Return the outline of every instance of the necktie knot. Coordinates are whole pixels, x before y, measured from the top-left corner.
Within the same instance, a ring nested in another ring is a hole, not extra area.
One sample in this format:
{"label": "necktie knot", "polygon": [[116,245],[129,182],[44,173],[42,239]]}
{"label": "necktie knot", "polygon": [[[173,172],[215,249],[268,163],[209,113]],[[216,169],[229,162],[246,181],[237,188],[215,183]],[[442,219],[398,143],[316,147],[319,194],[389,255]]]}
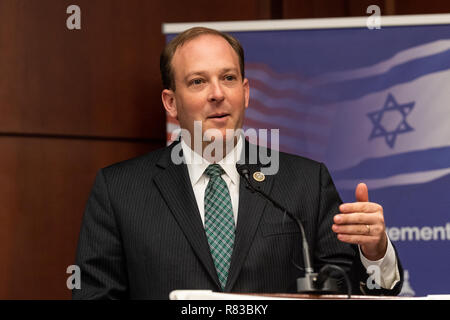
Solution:
{"label": "necktie knot", "polygon": [[225,172],[219,164],[210,164],[205,170],[205,174],[209,176],[211,178],[215,178],[220,176]]}

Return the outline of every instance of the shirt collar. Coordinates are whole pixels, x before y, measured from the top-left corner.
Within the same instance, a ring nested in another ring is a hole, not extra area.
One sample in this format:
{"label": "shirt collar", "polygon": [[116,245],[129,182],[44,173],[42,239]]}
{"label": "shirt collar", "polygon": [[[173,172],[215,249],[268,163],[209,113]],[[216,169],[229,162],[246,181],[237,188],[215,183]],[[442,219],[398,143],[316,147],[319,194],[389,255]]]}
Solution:
{"label": "shirt collar", "polygon": [[[189,173],[191,184],[194,185],[198,183],[205,170],[211,163],[195,152],[181,139],[181,145],[186,163]],[[243,149],[243,139],[240,135],[236,145],[224,158],[217,162],[223,169],[233,184],[239,184],[239,174],[236,168],[236,164],[239,159]]]}

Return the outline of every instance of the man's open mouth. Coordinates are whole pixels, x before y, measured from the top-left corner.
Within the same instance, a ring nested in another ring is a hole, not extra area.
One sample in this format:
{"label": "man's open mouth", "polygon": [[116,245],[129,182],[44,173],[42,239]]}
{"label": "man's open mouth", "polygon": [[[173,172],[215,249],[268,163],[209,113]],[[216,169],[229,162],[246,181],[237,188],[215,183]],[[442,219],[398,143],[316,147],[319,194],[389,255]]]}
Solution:
{"label": "man's open mouth", "polygon": [[218,114],[210,116],[207,118],[218,119],[223,118],[227,116],[229,116],[229,114]]}

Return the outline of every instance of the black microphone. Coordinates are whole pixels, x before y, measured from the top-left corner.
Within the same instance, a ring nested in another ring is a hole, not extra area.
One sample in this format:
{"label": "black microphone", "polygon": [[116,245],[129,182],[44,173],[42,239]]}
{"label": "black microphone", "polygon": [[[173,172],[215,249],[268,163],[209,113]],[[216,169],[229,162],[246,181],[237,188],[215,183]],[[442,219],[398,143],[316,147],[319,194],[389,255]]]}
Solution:
{"label": "black microphone", "polygon": [[240,176],[244,178],[247,186],[251,191],[255,192],[270,202],[276,207],[289,216],[298,226],[301,232],[302,244],[302,248],[305,270],[305,277],[297,279],[297,293],[338,293],[338,288],[337,281],[329,277],[330,271],[328,270],[333,269],[344,273],[344,277],[347,285],[348,297],[350,297],[351,291],[351,287],[347,275],[343,269],[337,266],[329,265],[324,266],[319,274],[315,273],[312,265],[309,251],[309,247],[304,228],[302,222],[284,207],[264,192],[254,187],[252,184],[249,176],[250,172],[247,164],[236,164],[236,168]]}

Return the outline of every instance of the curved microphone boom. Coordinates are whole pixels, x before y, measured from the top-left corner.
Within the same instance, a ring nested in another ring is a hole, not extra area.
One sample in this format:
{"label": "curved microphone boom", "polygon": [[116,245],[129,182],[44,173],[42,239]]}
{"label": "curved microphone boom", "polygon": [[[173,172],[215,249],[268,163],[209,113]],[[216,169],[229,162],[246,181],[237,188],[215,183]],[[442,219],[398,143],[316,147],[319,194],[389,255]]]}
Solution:
{"label": "curved microphone boom", "polygon": [[298,226],[301,232],[302,244],[302,250],[305,268],[305,277],[297,279],[297,292],[302,293],[311,293],[315,294],[322,293],[338,293],[338,286],[336,280],[329,277],[329,270],[332,269],[342,272],[346,281],[348,296],[350,298],[351,290],[347,274],[339,266],[329,265],[324,266],[319,274],[315,273],[312,265],[309,251],[309,247],[304,228],[302,222],[284,207],[268,195],[256,188],[252,185],[249,177],[250,171],[246,164],[236,164],[236,168],[240,176],[244,178],[247,186],[251,191],[255,192],[270,202],[276,207],[289,216]]}

